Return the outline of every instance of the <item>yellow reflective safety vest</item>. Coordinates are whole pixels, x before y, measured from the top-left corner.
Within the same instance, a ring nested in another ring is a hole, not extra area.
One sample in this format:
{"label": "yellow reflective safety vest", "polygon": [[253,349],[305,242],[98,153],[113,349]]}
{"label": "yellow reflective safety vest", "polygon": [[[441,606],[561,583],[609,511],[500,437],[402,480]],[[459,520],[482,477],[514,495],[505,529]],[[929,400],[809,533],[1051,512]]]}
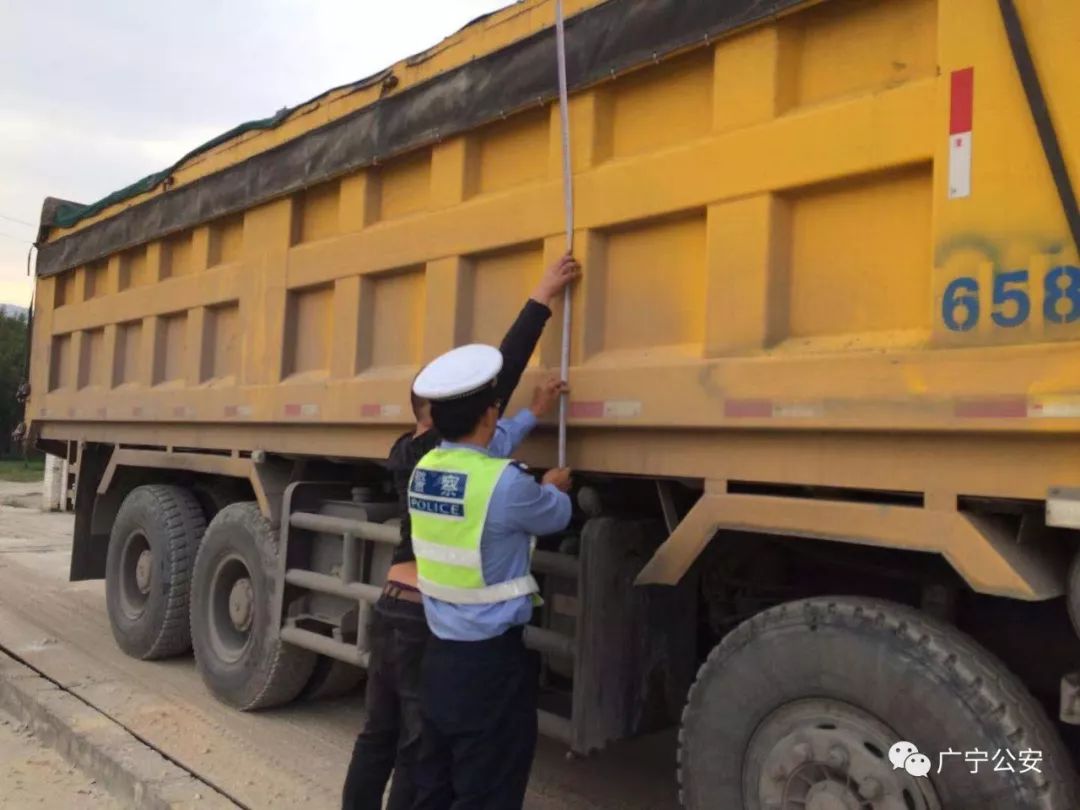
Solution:
{"label": "yellow reflective safety vest", "polygon": [[481,540],[490,502],[499,478],[511,462],[466,449],[446,449],[436,448],[422,458],[411,476],[408,493],[413,549],[417,561],[419,590],[427,596],[453,604],[492,604],[535,594],[540,590],[532,575],[501,582],[485,582]]}

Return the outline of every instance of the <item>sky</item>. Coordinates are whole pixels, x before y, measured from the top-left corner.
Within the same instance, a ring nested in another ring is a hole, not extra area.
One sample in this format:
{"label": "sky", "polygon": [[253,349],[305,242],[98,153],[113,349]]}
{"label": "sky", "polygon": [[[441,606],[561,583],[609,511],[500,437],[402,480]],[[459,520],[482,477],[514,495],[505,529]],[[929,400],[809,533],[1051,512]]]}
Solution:
{"label": "sky", "polygon": [[26,259],[46,195],[88,203],[168,165],[195,146],[241,122],[262,117],[312,97],[329,88],[362,78],[432,45],[481,14],[510,4],[511,0],[106,0],[0,0],[0,303],[28,304],[32,285],[26,275]]}

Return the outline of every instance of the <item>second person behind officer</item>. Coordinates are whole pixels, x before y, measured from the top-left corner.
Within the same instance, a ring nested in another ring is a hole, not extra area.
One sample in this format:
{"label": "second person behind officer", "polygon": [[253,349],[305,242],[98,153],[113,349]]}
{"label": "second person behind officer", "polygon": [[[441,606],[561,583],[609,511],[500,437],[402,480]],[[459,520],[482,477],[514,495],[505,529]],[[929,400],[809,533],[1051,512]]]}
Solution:
{"label": "second person behind officer", "polygon": [[409,507],[420,589],[432,638],[428,642],[421,673],[422,742],[420,759],[416,766],[417,810],[511,810],[522,807],[537,738],[538,658],[524,647],[523,632],[538,601],[538,586],[530,573],[534,538],[563,531],[571,520],[570,471],[553,469],[538,483],[519,463],[493,456],[488,449],[498,423],[499,406],[495,383],[502,365],[500,351],[488,346],[469,346],[440,357],[423,370],[414,383],[414,392],[430,400],[432,420],[445,440],[418,462],[409,486]]}

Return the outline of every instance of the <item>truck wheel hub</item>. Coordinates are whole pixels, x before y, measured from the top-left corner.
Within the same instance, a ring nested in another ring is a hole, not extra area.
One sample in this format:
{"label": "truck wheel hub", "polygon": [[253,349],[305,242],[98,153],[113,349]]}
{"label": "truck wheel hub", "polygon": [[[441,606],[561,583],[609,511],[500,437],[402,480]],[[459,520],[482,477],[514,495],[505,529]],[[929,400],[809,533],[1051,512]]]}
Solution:
{"label": "truck wheel hub", "polygon": [[813,785],[807,793],[805,806],[807,810],[861,810],[859,799],[850,789],[848,785],[832,781],[822,781]]}
{"label": "truck wheel hub", "polygon": [[120,555],[119,576],[116,584],[117,606],[129,621],[139,621],[144,615],[149,602],[152,583],[154,558],[148,538],[141,529],[135,529],[124,540]]}
{"label": "truck wheel hub", "polygon": [[140,593],[144,594],[149,594],[151,585],[152,567],[152,555],[151,550],[147,549],[141,552],[136,562],[135,575],[136,584]]}
{"label": "truck wheel hub", "polygon": [[234,627],[241,632],[246,631],[250,628],[252,620],[253,592],[250,579],[245,577],[236,581],[231,590],[229,600],[229,615]]}
{"label": "truck wheel hub", "polygon": [[765,719],[752,738],[746,752],[744,775],[744,795],[757,796],[759,807],[774,810],[941,810],[941,804],[929,779],[912,777],[903,769],[894,769],[888,758],[888,750],[902,738],[874,716],[851,704],[828,699],[806,699],[781,706]]}

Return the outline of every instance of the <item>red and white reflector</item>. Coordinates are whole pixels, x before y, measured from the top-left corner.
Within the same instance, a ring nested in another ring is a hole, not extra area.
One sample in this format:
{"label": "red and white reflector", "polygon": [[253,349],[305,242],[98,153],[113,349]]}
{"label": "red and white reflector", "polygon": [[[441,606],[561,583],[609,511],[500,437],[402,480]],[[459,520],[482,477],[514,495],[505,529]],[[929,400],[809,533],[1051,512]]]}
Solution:
{"label": "red and white reflector", "polygon": [[974,67],[952,72],[951,81],[949,159],[949,199],[961,199],[971,196],[972,150],[974,83]]}

